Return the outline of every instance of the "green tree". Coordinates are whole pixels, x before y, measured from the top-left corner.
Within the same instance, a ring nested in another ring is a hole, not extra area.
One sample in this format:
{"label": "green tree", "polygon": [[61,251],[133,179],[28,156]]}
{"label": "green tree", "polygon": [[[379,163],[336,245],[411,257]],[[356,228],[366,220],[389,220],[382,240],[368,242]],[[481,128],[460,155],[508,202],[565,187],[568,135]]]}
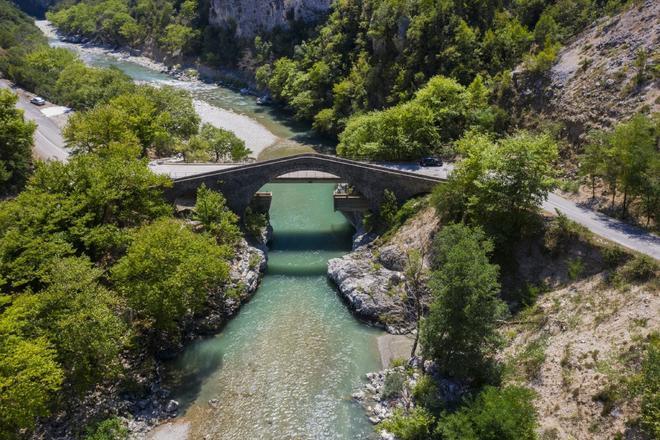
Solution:
{"label": "green tree", "polygon": [[489,256],[493,248],[492,242],[486,239],[482,229],[471,228],[462,224],[453,224],[442,229],[434,243],[436,254],[435,264],[437,268],[432,274],[429,286],[433,295],[433,299],[428,316],[422,324],[421,343],[424,355],[434,359],[443,372],[453,377],[464,379],[486,379],[487,369],[499,341],[495,328],[495,323],[504,313],[506,306],[497,296],[499,292],[498,267],[489,262]]}
{"label": "green tree", "polygon": [[81,257],[70,257],[52,262],[44,277],[45,289],[36,294],[22,294],[17,296],[10,307],[5,311],[0,319],[0,331],[13,333],[18,337],[31,338],[45,338],[51,341],[57,353],[58,363],[63,367],[67,382],[75,391],[82,392],[101,380],[115,377],[120,370],[119,354],[122,349],[127,332],[125,325],[115,313],[117,305],[113,295],[99,284],[100,270],[92,268],[89,260]]}
{"label": "green tree", "polygon": [[221,160],[231,159],[233,161],[238,161],[246,159],[251,152],[245,145],[245,142],[238,138],[233,132],[215,127],[205,122],[200,129],[200,135],[208,144],[210,151],[214,157],[214,161],[217,162]]}
{"label": "green tree", "polygon": [[0,195],[14,192],[23,186],[29,174],[32,161],[31,149],[33,140],[33,134],[36,127],[34,123],[24,121],[23,111],[16,109],[17,96],[6,90],[0,88]]}
{"label": "green tree", "polygon": [[67,163],[52,162],[39,165],[27,188],[14,199],[3,203],[0,212],[0,276],[5,278],[13,290],[29,286],[36,290],[41,288],[45,265],[54,259],[78,252],[84,252],[96,261],[115,258],[125,247],[128,240],[128,228],[139,226],[156,218],[171,214],[171,207],[163,200],[162,187],[169,185],[170,180],[166,177],[153,174],[143,162],[114,157],[101,158],[90,155],[82,155],[74,158]]}
{"label": "green tree", "polygon": [[659,154],[656,150],[657,138],[656,128],[651,119],[640,114],[635,116],[628,122],[620,124],[615,128],[608,140],[617,164],[622,165],[618,172],[623,192],[622,213],[624,217],[627,215],[629,203],[642,192],[644,172],[652,161]]}
{"label": "green tree", "polygon": [[129,93],[134,89],[134,85],[130,77],[115,67],[105,68],[92,68],[85,66],[81,61],[69,65],[61,71],[55,84],[55,93],[58,103],[80,110],[91,108],[98,104],[106,102],[114,97],[125,93]]}
{"label": "green tree", "polygon": [[529,225],[533,224],[541,204],[555,185],[553,164],[558,155],[556,144],[548,135],[534,135],[524,132],[519,132],[514,135],[495,142],[485,135],[472,133],[458,141],[458,150],[465,156],[452,173],[447,184],[439,185],[433,196],[438,211],[449,219],[462,220],[484,226],[499,242],[518,237]]}
{"label": "green tree", "polygon": [[144,320],[145,327],[165,332],[174,337],[178,336],[177,327],[183,318],[203,310],[207,296],[212,292],[219,292],[228,278],[229,270],[227,262],[233,254],[228,248],[216,245],[214,239],[206,235],[193,233],[187,226],[178,221],[170,219],[163,219],[141,228],[135,232],[133,241],[126,253],[111,270],[111,277],[118,290],[136,314],[136,318]]}
{"label": "green tree", "polygon": [[109,151],[118,150],[132,156],[135,145],[139,146],[141,155],[146,157],[151,151],[161,156],[173,153],[176,145],[186,140],[197,133],[200,120],[193,107],[190,95],[183,91],[177,91],[170,87],[159,89],[147,86],[141,86],[131,93],[116,96],[107,103],[96,107],[88,111],[73,115],[64,131],[65,138],[76,154],[92,152],[103,155]]}
{"label": "green tree", "polygon": [[203,183],[198,189],[197,193],[194,218],[205,226],[206,230],[214,236],[219,244],[234,245],[240,237],[240,230],[238,226],[238,216],[226,207],[226,201],[222,194],[207,188]]}
{"label": "green tree", "polygon": [[56,360],[56,352],[44,338],[26,340],[6,334],[3,328],[0,332],[0,430],[8,439],[19,438],[19,430],[33,428],[37,417],[49,415],[50,406],[61,386],[63,381],[63,373]]}

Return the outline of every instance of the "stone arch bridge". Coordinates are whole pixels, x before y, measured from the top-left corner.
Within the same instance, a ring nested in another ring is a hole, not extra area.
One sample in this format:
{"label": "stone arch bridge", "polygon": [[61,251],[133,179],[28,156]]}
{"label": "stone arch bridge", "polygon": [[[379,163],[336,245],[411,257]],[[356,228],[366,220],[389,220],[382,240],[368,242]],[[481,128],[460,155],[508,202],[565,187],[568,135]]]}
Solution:
{"label": "stone arch bridge", "polygon": [[222,192],[230,209],[242,216],[258,191],[267,183],[280,181],[297,182],[346,182],[357,191],[369,209],[378,210],[386,190],[392,191],[401,203],[412,197],[431,192],[434,187],[444,179],[331,156],[319,154],[301,154],[282,158],[233,167],[191,176],[174,179],[173,187],[167,190],[166,194],[168,199],[173,202],[183,201],[190,202],[194,200],[198,186],[204,184],[209,188]]}

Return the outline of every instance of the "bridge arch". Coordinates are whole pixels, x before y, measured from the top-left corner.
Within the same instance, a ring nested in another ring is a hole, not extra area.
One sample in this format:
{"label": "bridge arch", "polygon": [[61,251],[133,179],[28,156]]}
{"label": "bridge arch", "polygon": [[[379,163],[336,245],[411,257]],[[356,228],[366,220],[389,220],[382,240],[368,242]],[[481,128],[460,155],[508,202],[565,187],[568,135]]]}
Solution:
{"label": "bridge arch", "polygon": [[356,189],[361,195],[367,199],[372,209],[377,210],[381,203],[385,189],[391,190],[400,202],[421,194],[427,193],[442,180],[437,178],[387,168],[371,164],[318,154],[303,154],[273,160],[249,164],[174,180],[173,186],[166,194],[171,201],[178,199],[193,199],[199,186],[203,183],[208,187],[222,192],[227,200],[227,204],[233,211],[242,216],[249,205],[255,193],[266,184],[280,176],[301,171],[315,171],[330,174],[338,177]]}

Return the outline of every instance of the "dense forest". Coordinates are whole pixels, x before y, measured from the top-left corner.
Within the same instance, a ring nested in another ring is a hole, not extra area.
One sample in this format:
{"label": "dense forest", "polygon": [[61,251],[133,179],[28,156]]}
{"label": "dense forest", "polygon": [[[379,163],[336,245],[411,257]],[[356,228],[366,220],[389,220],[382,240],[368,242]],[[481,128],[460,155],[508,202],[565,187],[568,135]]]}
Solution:
{"label": "dense forest", "polygon": [[[211,64],[236,66],[247,49],[254,60],[256,79],[299,119],[309,121],[317,131],[338,139],[337,154],[357,159],[408,160],[431,154],[462,157],[447,182],[435,190],[429,201],[444,225],[435,238],[428,284],[432,304],[417,328],[423,357],[438,364],[442,376],[466,385],[465,400],[447,408],[436,398],[439,386],[430,375],[422,377],[415,389],[416,407],[400,411],[382,425],[400,439],[535,439],[537,423],[532,391],[502,383],[506,367],[495,357],[502,344],[496,326],[533,303],[538,290],[521,290],[514,299],[502,297],[502,271],[511,271],[514,244],[543,236],[560,248],[580,235],[575,226],[561,216],[549,227],[541,215],[539,205],[557,185],[557,166],[562,142],[553,133],[522,130],[513,124],[506,109],[512,70],[522,65],[527,75],[544,76],[565,41],[599,16],[616,12],[626,1],[517,0],[498,2],[479,0],[338,0],[327,21],[298,44],[309,29],[263,35],[251,42],[237,41],[232,30],[209,27],[205,1],[88,1],[60,3],[48,16],[61,31],[113,46],[149,47],[176,61],[195,56]],[[30,152],[34,124],[25,121],[12,91],[0,90],[0,233],[0,439],[28,438],[40,420],[72,410],[88,394],[118,385],[124,392],[145,392],[138,376],[152,368],[155,357],[181,344],[193,319],[241,294],[231,284],[229,268],[243,234],[237,217],[227,209],[222,195],[200,187],[192,219],[176,216],[162,193],[172,182],[149,171],[147,159],[181,153],[190,161],[246,158],[246,146],[231,133],[200,122],[188,93],[136,84],[117,69],[90,68],[68,50],[50,48],[30,19],[5,0],[0,0],[0,71],[12,81],[51,100],[76,109],[63,133],[73,153],[69,163],[33,162]],[[660,162],[657,146],[660,128],[657,115],[640,114],[608,131],[589,133],[579,171],[594,186],[600,181],[611,189],[613,206],[618,193],[624,194],[620,209],[624,217],[635,200],[649,223],[658,218]],[[626,382],[641,398],[639,428],[657,437],[659,338],[649,338],[636,375]],[[657,262],[609,249],[613,275],[606,283],[647,281],[658,275]],[[412,215],[414,202],[402,206],[386,195],[381,211],[370,216],[376,230],[389,233]],[[124,438],[126,434],[118,420],[99,417],[77,428],[78,437],[97,440]],[[406,277],[417,281],[422,267],[411,257]]]}

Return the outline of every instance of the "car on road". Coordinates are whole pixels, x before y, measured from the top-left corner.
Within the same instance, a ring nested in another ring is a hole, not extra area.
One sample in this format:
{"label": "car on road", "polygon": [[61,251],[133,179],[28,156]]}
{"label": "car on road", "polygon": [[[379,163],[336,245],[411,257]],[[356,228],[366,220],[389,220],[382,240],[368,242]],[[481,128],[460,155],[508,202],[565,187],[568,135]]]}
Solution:
{"label": "car on road", "polygon": [[439,167],[443,165],[443,161],[441,159],[434,157],[424,157],[426,158],[422,158],[419,162],[419,165],[423,167]]}
{"label": "car on road", "polygon": [[46,101],[42,98],[37,96],[35,97],[34,97],[29,101],[33,104],[38,106],[42,106],[46,104]]}

